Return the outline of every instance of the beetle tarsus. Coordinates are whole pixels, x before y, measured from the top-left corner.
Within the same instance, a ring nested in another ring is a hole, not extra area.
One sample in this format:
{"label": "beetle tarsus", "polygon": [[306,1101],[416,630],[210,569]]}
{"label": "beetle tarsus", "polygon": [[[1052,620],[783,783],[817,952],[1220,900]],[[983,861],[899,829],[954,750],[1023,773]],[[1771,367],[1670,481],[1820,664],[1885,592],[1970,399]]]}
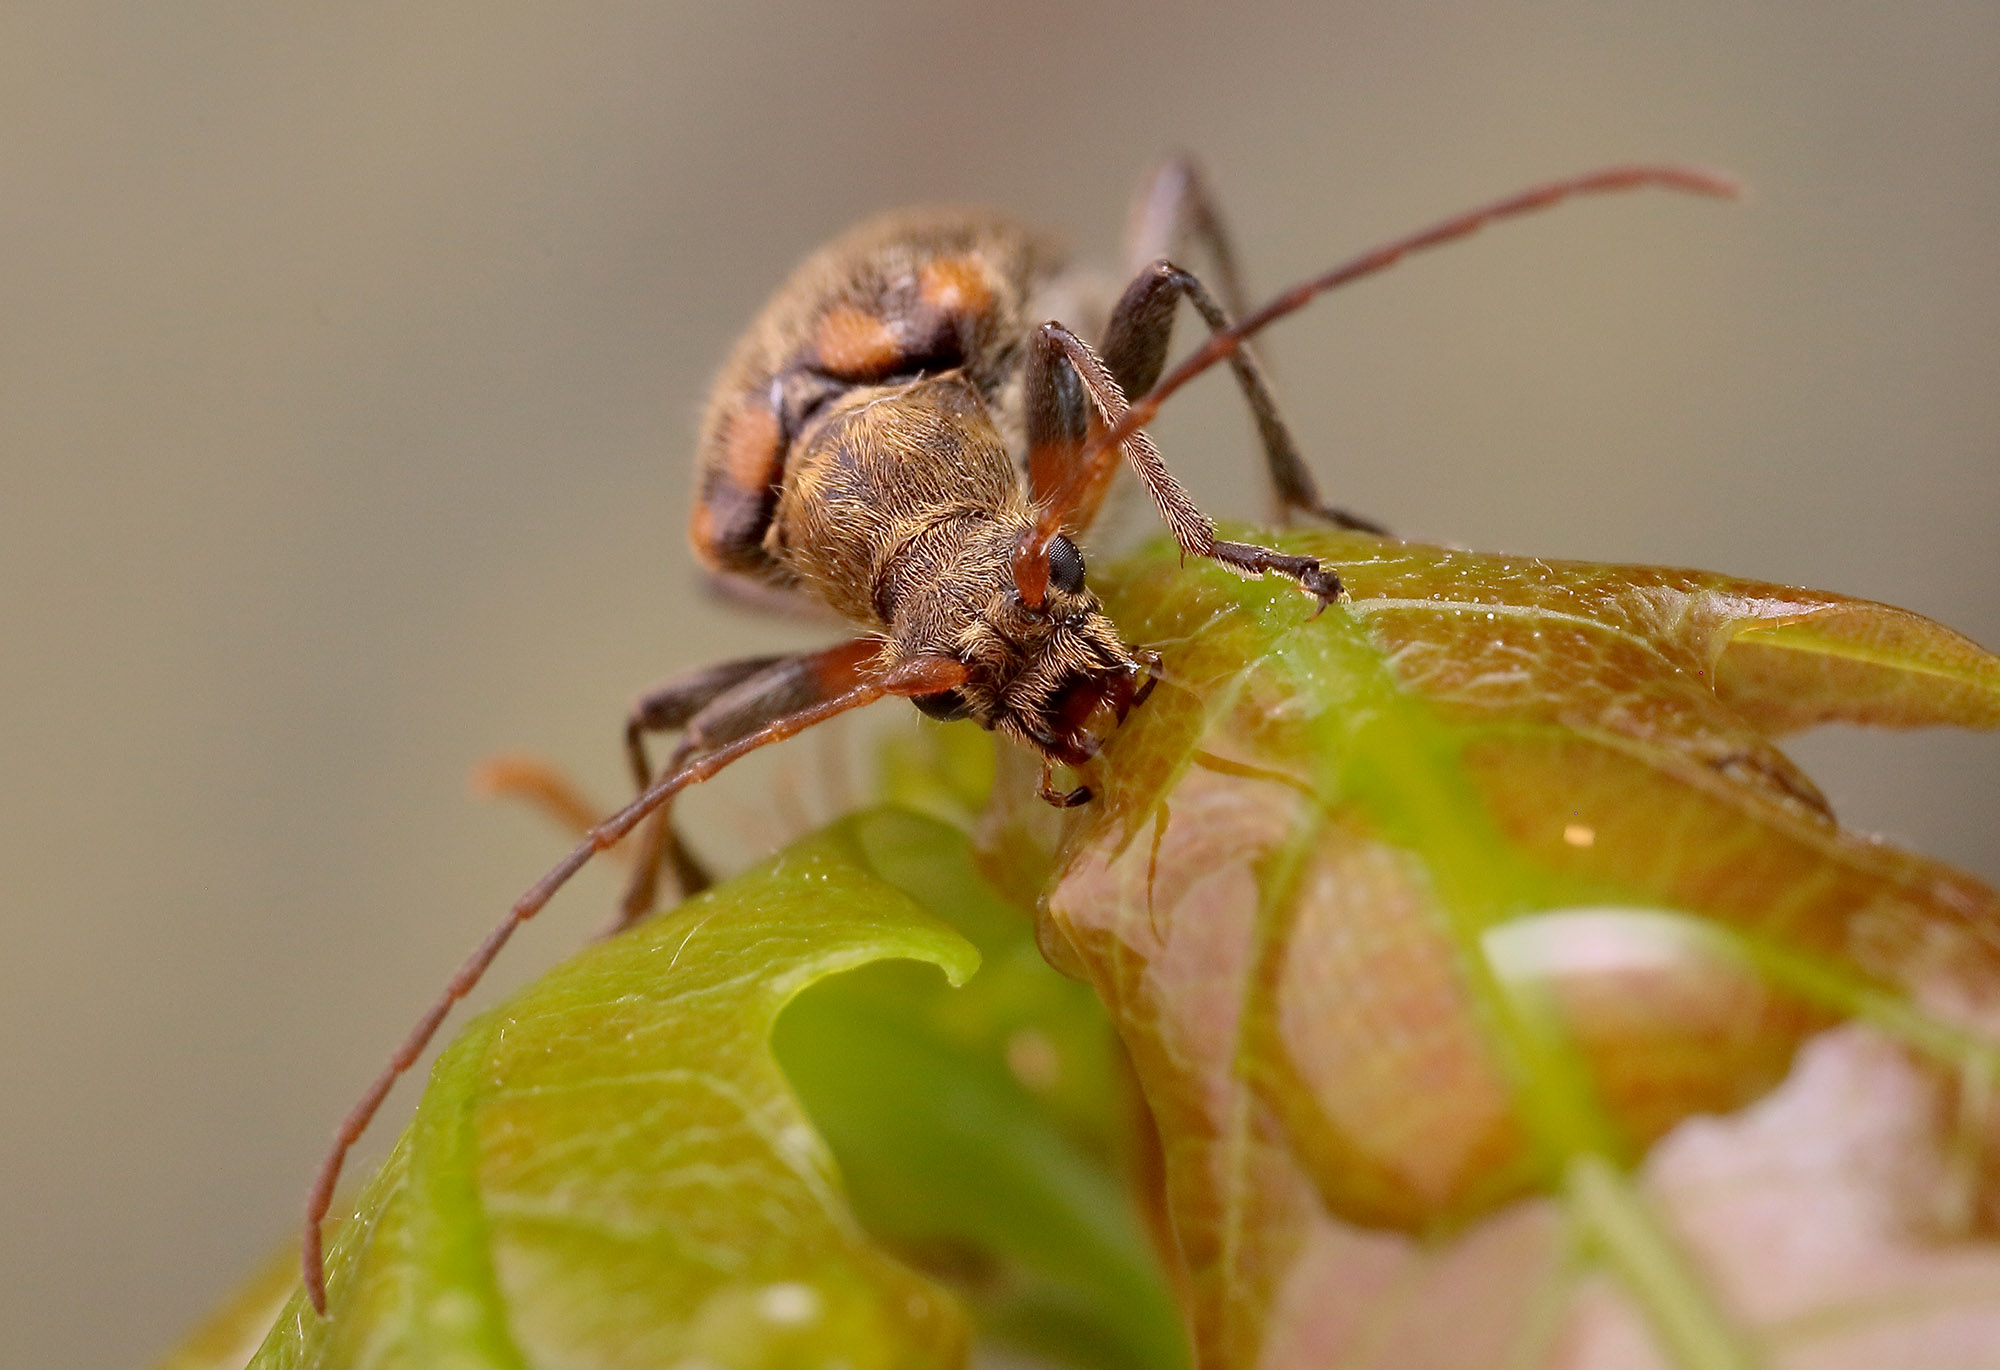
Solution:
{"label": "beetle tarsus", "polygon": [[1338,573],[1323,566],[1317,558],[1285,554],[1252,544],[1217,541],[1210,554],[1216,561],[1245,576],[1254,578],[1272,570],[1296,581],[1317,598],[1321,613],[1328,605],[1348,598]]}

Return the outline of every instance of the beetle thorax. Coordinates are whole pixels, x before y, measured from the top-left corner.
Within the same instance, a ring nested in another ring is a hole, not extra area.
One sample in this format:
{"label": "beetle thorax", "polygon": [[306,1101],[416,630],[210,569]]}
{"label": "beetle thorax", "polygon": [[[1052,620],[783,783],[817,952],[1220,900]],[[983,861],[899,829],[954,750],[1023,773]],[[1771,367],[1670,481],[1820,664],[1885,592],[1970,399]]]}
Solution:
{"label": "beetle thorax", "polygon": [[770,553],[831,608],[884,635],[897,658],[939,654],[966,664],[969,679],[949,700],[928,701],[924,707],[936,716],[968,716],[1029,741],[1048,754],[1079,760],[1096,746],[1082,741],[1086,717],[1105,701],[1129,700],[1136,668],[1114,625],[1082,583],[1081,558],[1067,541],[1061,545],[1074,562],[1074,582],[1052,584],[1041,607],[1023,605],[1011,571],[1013,552],[1034,524],[1034,513],[1015,465],[976,386],[956,372],[903,384],[850,390],[814,419],[797,438],[767,543]]}

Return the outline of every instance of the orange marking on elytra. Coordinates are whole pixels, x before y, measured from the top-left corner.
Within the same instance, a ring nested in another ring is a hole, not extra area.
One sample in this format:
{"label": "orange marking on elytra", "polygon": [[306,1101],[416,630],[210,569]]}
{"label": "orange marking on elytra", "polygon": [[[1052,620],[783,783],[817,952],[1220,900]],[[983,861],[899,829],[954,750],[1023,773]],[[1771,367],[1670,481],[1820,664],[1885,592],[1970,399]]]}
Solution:
{"label": "orange marking on elytra", "polygon": [[780,430],[777,416],[760,397],[745,400],[735,413],[728,430],[723,468],[729,482],[739,490],[759,491],[775,483],[781,475]]}
{"label": "orange marking on elytra", "polygon": [[952,314],[984,315],[992,309],[993,291],[979,260],[968,255],[936,259],[925,263],[919,268],[919,290],[923,302],[941,311]]}
{"label": "orange marking on elytra", "polygon": [[901,356],[901,347],[890,325],[881,318],[850,305],[836,305],[822,317],[815,332],[814,345],[821,368],[835,376],[869,379],[892,372]]}
{"label": "orange marking on elytra", "polygon": [[691,550],[704,569],[713,572],[721,570],[721,563],[716,543],[717,532],[714,508],[708,500],[698,498],[691,511],[689,534]]}

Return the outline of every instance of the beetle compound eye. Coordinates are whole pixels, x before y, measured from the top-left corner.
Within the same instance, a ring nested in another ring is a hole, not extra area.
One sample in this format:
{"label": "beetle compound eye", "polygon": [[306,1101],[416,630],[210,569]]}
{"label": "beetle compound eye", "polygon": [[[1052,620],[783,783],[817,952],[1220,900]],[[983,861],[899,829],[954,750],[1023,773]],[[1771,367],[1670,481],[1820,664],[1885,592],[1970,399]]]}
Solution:
{"label": "beetle compound eye", "polygon": [[1079,594],[1084,587],[1085,573],[1085,561],[1080,549],[1066,537],[1058,535],[1051,542],[1049,547],[1050,583],[1057,589],[1068,594]]}
{"label": "beetle compound eye", "polygon": [[931,694],[913,697],[911,702],[928,717],[945,722],[957,721],[970,716],[970,705],[958,689],[951,689]]}

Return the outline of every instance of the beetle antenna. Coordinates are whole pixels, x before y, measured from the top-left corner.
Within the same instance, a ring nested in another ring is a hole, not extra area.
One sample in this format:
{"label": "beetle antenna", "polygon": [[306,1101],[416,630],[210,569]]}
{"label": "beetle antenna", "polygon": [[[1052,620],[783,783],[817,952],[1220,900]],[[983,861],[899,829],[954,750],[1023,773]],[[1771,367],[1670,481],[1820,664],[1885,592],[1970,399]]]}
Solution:
{"label": "beetle antenna", "polygon": [[659,780],[625,807],[590,829],[574,849],[523,894],[463,964],[343,1120],[308,1195],[301,1249],[303,1283],[314,1309],[323,1316],[327,1306],[322,1227],[347,1155],[366,1130],[396,1080],[415,1063],[452,1007],[472,990],[518,927],[539,913],[570,878],[598,853],[612,847],[681,790],[705,780],[749,752],[790,737],[829,718],[889,695],[920,695],[962,684],[965,667],[952,660],[918,656],[864,679],[843,692],[775,720],[756,731],[707,753]]}
{"label": "beetle antenna", "polygon": [[1227,328],[1215,332],[1141,398],[1133,400],[1124,416],[1095,436],[1083,454],[1082,462],[1125,441],[1156,416],[1165,400],[1198,375],[1235,354],[1245,341],[1273,322],[1299,310],[1318,295],[1390,267],[1408,255],[1463,238],[1492,223],[1548,208],[1574,197],[1653,187],[1716,198],[1739,199],[1746,189],[1736,178],[1715,170],[1675,164],[1621,164],[1534,186],[1366,251],[1320,275],[1294,285]]}

